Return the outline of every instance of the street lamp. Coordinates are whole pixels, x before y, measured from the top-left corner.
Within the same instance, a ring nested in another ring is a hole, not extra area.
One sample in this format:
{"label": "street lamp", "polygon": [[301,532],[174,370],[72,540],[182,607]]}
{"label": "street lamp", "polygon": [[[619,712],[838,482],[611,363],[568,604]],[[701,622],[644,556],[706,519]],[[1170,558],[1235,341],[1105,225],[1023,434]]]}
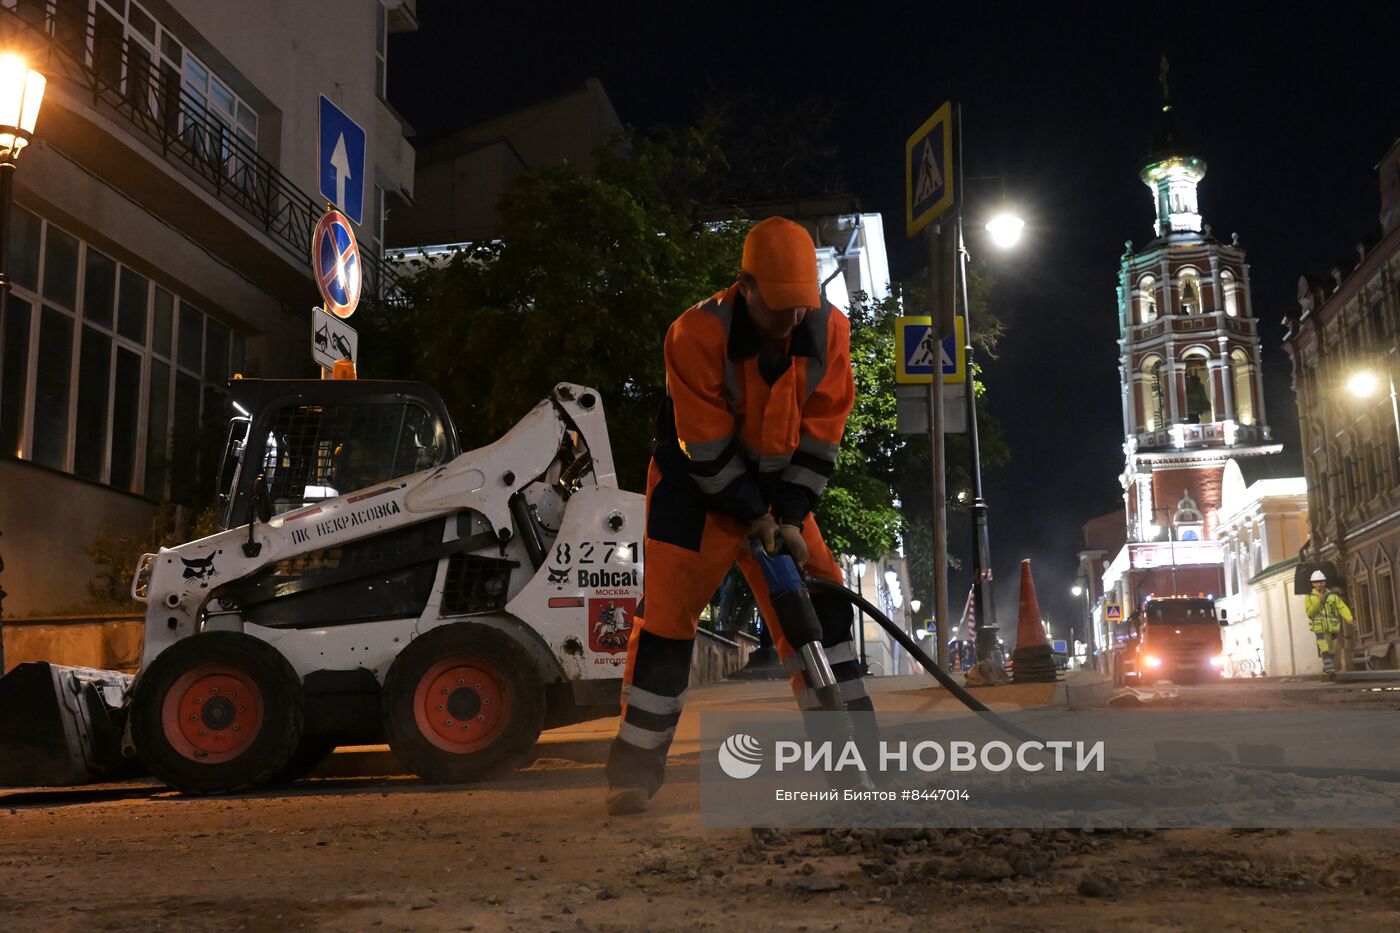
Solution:
{"label": "street lamp", "polygon": [[[1178,588],[1177,565],[1175,558],[1175,542],[1174,527],[1169,518],[1164,527],[1151,522],[1144,527],[1150,539],[1154,540],[1165,526],[1170,544],[1170,553],[1173,587],[1173,596],[1179,595]],[[1153,515],[1160,513],[1170,514],[1170,509],[1166,507],[1158,507],[1153,510]]]}
{"label": "street lamp", "polygon": [[1080,584],[1076,584],[1071,587],[1071,594],[1076,597],[1082,596],[1084,592],[1084,588]]}
{"label": "street lamp", "polygon": [[8,245],[8,230],[12,204],[13,178],[19,156],[30,143],[42,101],[46,83],[45,76],[29,68],[24,58],[12,53],[0,54],[0,294],[8,289],[8,274],[3,265]]}
{"label": "street lamp", "polygon": [[986,223],[985,228],[991,236],[993,242],[997,247],[1005,249],[1012,247],[1019,241],[1025,226],[1025,221],[1009,209],[1002,209]]}
{"label": "street lamp", "polygon": [[[972,560],[976,654],[978,661],[987,660],[999,663],[1001,650],[992,591],[988,508],[983,495],[975,388],[972,377],[974,360],[973,334],[968,293],[967,266],[969,256],[964,235],[962,201],[960,196],[956,209],[957,259],[956,273],[961,281],[955,295],[960,292],[965,334],[965,352],[968,380],[965,399],[970,451],[973,543]],[[1002,211],[985,226],[998,246],[1009,247],[1019,240],[1025,222],[1008,211]],[[959,189],[963,190],[962,166],[961,111],[959,105],[955,124],[957,131]]]}
{"label": "street lamp", "polygon": [[[1354,374],[1348,379],[1347,388],[1350,393],[1359,398],[1368,398],[1374,395],[1380,386],[1380,379],[1373,371],[1363,370]],[[1387,373],[1387,381],[1397,439],[1397,447],[1400,447],[1400,405],[1397,405],[1397,395],[1393,376]]]}

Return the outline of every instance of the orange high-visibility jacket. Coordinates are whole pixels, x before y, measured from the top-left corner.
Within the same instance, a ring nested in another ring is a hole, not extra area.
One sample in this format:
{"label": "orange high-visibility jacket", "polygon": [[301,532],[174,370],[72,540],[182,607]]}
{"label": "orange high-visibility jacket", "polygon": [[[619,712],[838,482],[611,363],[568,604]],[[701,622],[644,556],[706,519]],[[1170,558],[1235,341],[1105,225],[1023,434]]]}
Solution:
{"label": "orange high-visibility jacket", "polygon": [[669,328],[665,341],[667,397],[660,413],[654,456],[663,476],[690,483],[707,508],[751,521],[771,509],[780,522],[801,525],[834,470],[837,452],[854,399],[847,316],[825,299],[792,331],[789,358],[772,367],[760,367],[758,334],[736,284],[684,312]]}

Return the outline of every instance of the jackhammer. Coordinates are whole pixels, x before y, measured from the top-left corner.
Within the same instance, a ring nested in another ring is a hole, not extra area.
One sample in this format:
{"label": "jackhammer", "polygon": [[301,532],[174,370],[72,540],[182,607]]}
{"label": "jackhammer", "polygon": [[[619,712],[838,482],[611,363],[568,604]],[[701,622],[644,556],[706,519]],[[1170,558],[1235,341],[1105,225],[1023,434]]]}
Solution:
{"label": "jackhammer", "polygon": [[836,679],[821,641],[822,631],[802,575],[789,555],[784,554],[768,555],[760,542],[754,541],[752,551],[762,570],[777,617],[776,621],[786,640],[796,650],[809,687],[814,690],[823,710],[842,711],[845,707],[840,695]]}

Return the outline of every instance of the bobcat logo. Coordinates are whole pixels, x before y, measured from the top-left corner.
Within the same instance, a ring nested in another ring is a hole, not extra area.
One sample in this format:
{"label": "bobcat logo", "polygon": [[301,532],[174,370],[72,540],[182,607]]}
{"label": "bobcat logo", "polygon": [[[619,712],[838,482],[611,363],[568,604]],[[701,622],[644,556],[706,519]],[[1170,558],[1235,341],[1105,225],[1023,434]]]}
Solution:
{"label": "bobcat logo", "polygon": [[219,574],[214,565],[214,554],[198,559],[191,559],[181,558],[184,568],[183,577],[187,580],[193,579],[200,581],[205,581]]}
{"label": "bobcat logo", "polygon": [[549,583],[554,584],[557,589],[563,589],[569,578],[569,572],[567,568],[563,568],[547,567]]}

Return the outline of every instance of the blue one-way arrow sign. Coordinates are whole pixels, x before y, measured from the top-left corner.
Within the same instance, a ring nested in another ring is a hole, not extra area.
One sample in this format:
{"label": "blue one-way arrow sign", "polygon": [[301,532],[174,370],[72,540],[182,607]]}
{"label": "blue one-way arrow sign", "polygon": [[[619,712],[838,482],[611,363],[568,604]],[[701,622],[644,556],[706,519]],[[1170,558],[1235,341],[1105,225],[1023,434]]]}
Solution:
{"label": "blue one-way arrow sign", "polygon": [[366,135],[363,129],[323,94],[320,98],[319,119],[318,172],[320,194],[346,214],[356,224],[362,223],[364,190]]}

